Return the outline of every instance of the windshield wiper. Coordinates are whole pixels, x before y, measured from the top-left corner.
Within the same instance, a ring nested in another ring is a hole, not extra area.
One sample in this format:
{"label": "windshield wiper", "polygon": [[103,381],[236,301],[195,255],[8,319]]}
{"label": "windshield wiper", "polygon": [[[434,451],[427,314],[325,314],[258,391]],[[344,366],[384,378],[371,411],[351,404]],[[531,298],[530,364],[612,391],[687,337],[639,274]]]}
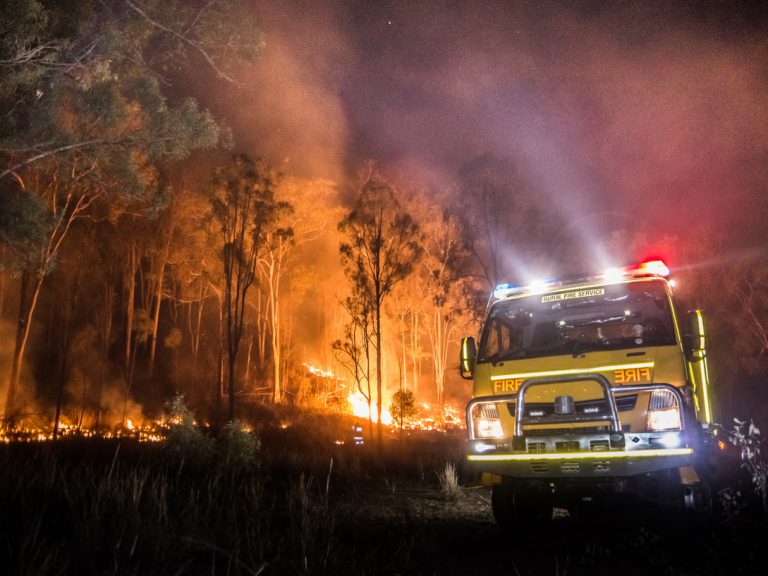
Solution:
{"label": "windshield wiper", "polygon": [[597,342],[582,342],[577,340],[572,342],[572,355],[574,359],[588,352],[596,349],[601,347],[601,344]]}
{"label": "windshield wiper", "polygon": [[503,361],[508,360],[515,358],[519,358],[523,357],[527,355],[527,349],[520,349],[516,350],[510,350],[498,352],[489,356],[484,359],[489,362],[494,366]]}

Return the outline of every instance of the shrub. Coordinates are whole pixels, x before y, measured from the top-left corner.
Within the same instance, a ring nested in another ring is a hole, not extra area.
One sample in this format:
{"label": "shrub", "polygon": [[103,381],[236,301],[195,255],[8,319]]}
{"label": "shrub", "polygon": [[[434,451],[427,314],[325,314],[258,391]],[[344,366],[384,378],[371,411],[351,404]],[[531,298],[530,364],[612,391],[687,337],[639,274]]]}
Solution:
{"label": "shrub", "polygon": [[204,434],[195,423],[194,416],[185,403],[183,395],[178,395],[166,405],[169,424],[169,431],[165,441],[165,449],[169,460],[171,464],[180,468],[187,464],[194,466],[204,466],[209,464],[214,453],[214,443],[212,439]]}
{"label": "shrub", "polygon": [[257,469],[260,463],[260,452],[261,444],[259,436],[249,430],[245,425],[238,421],[234,421],[227,424],[223,429],[219,444],[220,458],[220,465],[224,468],[233,472]]}

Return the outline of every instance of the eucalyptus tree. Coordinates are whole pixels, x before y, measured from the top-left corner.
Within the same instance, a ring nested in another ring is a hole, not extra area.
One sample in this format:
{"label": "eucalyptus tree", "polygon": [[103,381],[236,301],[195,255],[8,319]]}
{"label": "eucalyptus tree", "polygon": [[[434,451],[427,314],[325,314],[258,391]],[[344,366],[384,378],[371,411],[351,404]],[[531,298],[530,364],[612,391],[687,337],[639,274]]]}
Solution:
{"label": "eucalyptus tree", "polygon": [[460,322],[467,320],[467,303],[464,296],[471,282],[468,271],[469,252],[462,240],[460,225],[456,216],[446,211],[425,221],[423,239],[424,256],[419,276],[423,298],[424,325],[429,339],[434,370],[437,402],[443,407],[445,382],[448,363],[448,353],[453,334]]}
{"label": "eucalyptus tree", "polygon": [[258,35],[249,34],[248,11],[234,17],[232,1],[146,1],[94,0],[67,4],[45,3],[34,0],[13,0],[5,4],[0,19],[0,157],[0,192],[23,218],[3,218],[1,239],[11,246],[12,260],[21,282],[17,333],[6,401],[6,418],[14,413],[22,362],[32,320],[44,278],[54,265],[61,246],[74,221],[85,216],[96,198],[110,194],[136,194],[154,184],[156,162],[162,159],[181,159],[194,149],[214,148],[225,135],[209,113],[200,109],[193,99],[178,99],[172,106],[162,89],[168,71],[182,67],[189,57],[205,61],[222,77],[228,77],[223,65],[226,54],[251,57],[262,43]]}
{"label": "eucalyptus tree", "polygon": [[296,242],[294,229],[290,222],[285,221],[288,216],[294,212],[292,206],[286,202],[280,202],[278,206],[278,213],[276,217],[280,220],[276,226],[266,232],[263,237],[264,250],[257,262],[259,271],[263,279],[267,294],[267,325],[269,329],[272,360],[272,398],[274,403],[281,403],[283,394],[282,385],[282,355],[283,347],[280,296],[282,279],[287,257],[294,247]]}
{"label": "eucalyptus tree", "polygon": [[376,354],[377,432],[379,447],[382,441],[382,424],[381,420],[383,395],[382,352],[382,312],[384,303],[398,284],[411,274],[422,252],[419,242],[419,226],[403,208],[392,186],[372,172],[364,180],[354,205],[352,209],[339,224],[339,230],[347,237],[340,246],[342,264],[355,292],[364,300],[366,308],[371,310],[373,323],[374,345]]}
{"label": "eucalyptus tree", "polygon": [[235,415],[235,399],[236,361],[242,337],[246,311],[246,296],[256,277],[258,260],[265,248],[265,238],[274,233],[281,213],[288,209],[286,203],[275,200],[275,192],[280,176],[260,160],[253,160],[244,155],[236,155],[225,165],[216,169],[211,189],[215,214],[221,223],[222,255],[224,270],[224,303],[223,310],[225,323],[228,367],[227,380],[227,392],[229,397],[228,418],[233,422]]}

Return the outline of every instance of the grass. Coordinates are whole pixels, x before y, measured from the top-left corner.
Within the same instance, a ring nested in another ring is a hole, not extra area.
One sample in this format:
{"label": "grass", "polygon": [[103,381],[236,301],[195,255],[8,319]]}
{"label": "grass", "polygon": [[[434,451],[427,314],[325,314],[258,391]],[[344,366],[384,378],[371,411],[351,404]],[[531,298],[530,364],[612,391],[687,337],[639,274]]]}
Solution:
{"label": "grass", "polygon": [[237,425],[223,430],[218,440],[179,427],[164,445],[139,444],[133,441],[67,440],[54,444],[0,445],[0,567],[9,575],[114,575],[191,574],[198,575],[421,574],[510,573],[529,574],[644,573],[667,574],[750,574],[752,564],[765,560],[759,520],[749,504],[734,512],[722,526],[695,536],[650,524],[612,526],[602,520],[587,528],[570,519],[556,521],[550,533],[511,541],[491,522],[487,496],[460,466],[463,438],[437,434],[413,435],[401,442],[394,434],[381,456],[375,448],[335,444],[346,422],[329,424],[313,416],[293,418],[289,426],[260,427],[258,436]]}
{"label": "grass", "polygon": [[442,494],[445,500],[450,501],[456,501],[461,495],[461,488],[455,465],[451,461],[445,464],[443,469],[436,472]]}

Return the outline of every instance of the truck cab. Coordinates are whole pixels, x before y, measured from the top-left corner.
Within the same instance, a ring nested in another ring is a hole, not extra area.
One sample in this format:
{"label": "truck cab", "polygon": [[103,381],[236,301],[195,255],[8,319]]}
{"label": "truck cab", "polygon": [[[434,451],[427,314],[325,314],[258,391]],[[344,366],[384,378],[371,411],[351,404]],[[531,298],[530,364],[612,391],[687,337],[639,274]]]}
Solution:
{"label": "truck cab", "polygon": [[668,268],[659,260],[589,276],[544,282],[519,287],[507,284],[497,286],[477,344],[473,336],[461,340],[460,375],[473,381],[473,395],[467,407],[467,461],[492,487],[493,512],[498,523],[504,527],[551,518],[553,505],[573,509],[599,495],[633,493],[653,498],[678,500],[690,511],[698,512],[706,503],[706,485],[698,471],[699,457],[705,447],[712,416],[703,315],[697,309],[682,316],[675,303]]}

